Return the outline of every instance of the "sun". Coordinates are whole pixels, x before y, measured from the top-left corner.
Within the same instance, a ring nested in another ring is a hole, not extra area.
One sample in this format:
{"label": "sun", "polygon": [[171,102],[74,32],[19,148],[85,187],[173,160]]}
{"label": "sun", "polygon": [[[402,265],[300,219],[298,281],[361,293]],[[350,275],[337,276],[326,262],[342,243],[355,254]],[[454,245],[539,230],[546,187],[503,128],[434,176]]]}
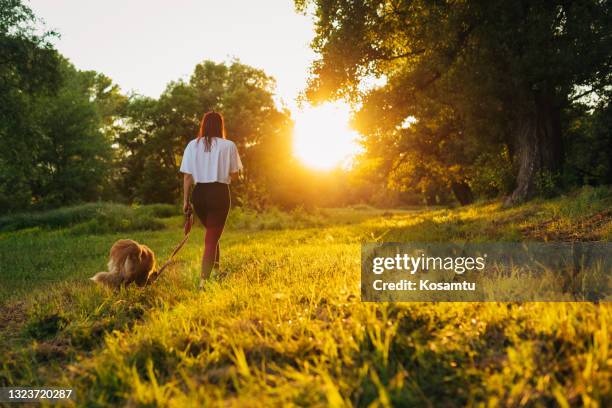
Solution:
{"label": "sun", "polygon": [[345,168],[349,166],[352,159],[361,149],[357,141],[358,133],[349,127],[350,109],[348,105],[339,103],[328,103],[316,106],[308,106],[296,113],[293,144],[294,155],[306,165],[319,170],[329,170],[339,167]]}

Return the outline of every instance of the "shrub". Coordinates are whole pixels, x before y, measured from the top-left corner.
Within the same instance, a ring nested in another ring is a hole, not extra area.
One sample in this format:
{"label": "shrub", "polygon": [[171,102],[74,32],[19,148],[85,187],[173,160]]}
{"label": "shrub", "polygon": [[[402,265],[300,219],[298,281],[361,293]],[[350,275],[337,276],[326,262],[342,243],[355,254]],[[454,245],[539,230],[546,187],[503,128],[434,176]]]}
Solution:
{"label": "shrub", "polygon": [[552,198],[560,193],[560,175],[546,170],[542,170],[537,173],[534,182],[536,194],[545,198]]}
{"label": "shrub", "polygon": [[30,212],[18,213],[0,217],[0,231],[13,231],[21,229],[34,227],[51,228],[58,228],[73,225],[90,219],[94,217],[99,209],[110,204],[100,203],[90,203],[82,205],[67,207],[41,212]]}
{"label": "shrub", "polygon": [[507,194],[511,192],[514,186],[514,175],[512,163],[508,149],[504,148],[499,154],[483,153],[476,159],[471,176],[471,186],[473,191],[477,196],[487,198],[492,198]]}
{"label": "shrub", "polygon": [[136,211],[145,214],[158,218],[166,218],[181,214],[181,210],[179,210],[176,206],[168,204],[150,204],[152,205],[147,205],[136,208]]}
{"label": "shrub", "polygon": [[177,214],[177,211],[174,206],[162,204],[151,205],[140,207],[132,207],[120,204],[97,202],[99,203],[90,203],[40,212],[29,212],[13,214],[0,217],[0,231],[14,231],[27,228],[37,227],[48,229],[70,228],[75,232],[89,232],[94,233],[120,231],[160,229],[164,225],[159,221],[155,220],[156,217],[162,218]]}
{"label": "shrub", "polygon": [[127,212],[124,208],[113,208],[105,209],[99,212],[96,217],[84,223],[78,224],[70,228],[70,232],[76,234],[97,234],[132,231],[147,230],[158,230],[164,228],[164,224],[150,215],[136,212],[128,208]]}

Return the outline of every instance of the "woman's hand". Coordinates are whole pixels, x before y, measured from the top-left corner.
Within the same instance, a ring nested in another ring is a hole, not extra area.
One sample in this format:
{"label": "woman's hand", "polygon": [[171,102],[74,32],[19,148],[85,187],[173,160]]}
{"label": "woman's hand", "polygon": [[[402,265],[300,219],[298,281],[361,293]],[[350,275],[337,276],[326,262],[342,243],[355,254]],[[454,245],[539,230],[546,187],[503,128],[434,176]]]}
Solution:
{"label": "woman's hand", "polygon": [[183,205],[183,212],[186,216],[187,215],[191,214],[192,210],[191,204],[187,201],[185,201]]}

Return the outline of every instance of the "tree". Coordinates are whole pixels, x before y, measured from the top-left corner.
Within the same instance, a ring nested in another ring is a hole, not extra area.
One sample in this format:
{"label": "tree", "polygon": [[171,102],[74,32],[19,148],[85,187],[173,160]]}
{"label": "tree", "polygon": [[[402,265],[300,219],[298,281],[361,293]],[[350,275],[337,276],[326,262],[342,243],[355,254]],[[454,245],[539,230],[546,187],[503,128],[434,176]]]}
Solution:
{"label": "tree", "polygon": [[52,207],[109,197],[113,134],[116,130],[117,118],[125,99],[109,78],[93,71],[79,71],[57,52],[49,42],[54,33],[35,34],[39,24],[32,11],[17,0],[0,0],[0,175],[0,210],[5,211],[23,211],[33,208]]}
{"label": "tree", "polygon": [[290,145],[289,129],[290,123],[288,112],[277,110],[272,97],[274,81],[262,71],[235,61],[229,64],[217,64],[209,60],[197,65],[189,80],[170,83],[158,100],[139,97],[132,98],[127,110],[123,131],[118,135],[117,142],[121,148],[123,182],[120,184],[128,199],[144,202],[175,202],[180,195],[180,178],[179,165],[186,144],[196,136],[203,113],[212,110],[223,112],[228,137],[236,143],[245,166],[244,178],[234,185],[233,193],[238,200],[257,200],[267,193],[267,185],[273,181],[276,171],[289,156],[286,151]]}
{"label": "tree", "polygon": [[60,80],[58,55],[49,43],[49,39],[54,33],[48,32],[37,36],[34,29],[37,21],[30,9],[19,0],[0,0],[0,211],[26,210],[31,203],[32,194],[30,181],[35,171],[37,160],[41,147],[42,139],[34,118],[33,100],[39,96],[51,94],[57,90]]}
{"label": "tree", "polygon": [[66,60],[62,59],[60,64],[62,83],[56,94],[36,99],[34,122],[38,128],[38,136],[40,140],[40,150],[35,162],[36,176],[31,178],[31,200],[34,205],[49,207],[96,200],[102,197],[105,188],[109,187],[109,176],[112,164],[112,152],[109,131],[112,125],[114,99],[121,100],[117,89],[107,77],[92,71],[78,71]]}
{"label": "tree", "polygon": [[612,145],[612,132],[609,127],[612,122],[612,104],[609,98],[601,101],[594,107],[578,105],[571,111],[568,119],[569,123],[565,142],[568,147],[568,154],[566,174],[569,183],[581,185],[586,184],[591,185],[612,184]]}
{"label": "tree", "polygon": [[[516,164],[516,187],[508,199],[508,205],[520,202],[534,195],[538,175],[560,172],[564,156],[561,121],[561,112],[584,92],[601,94],[611,85],[612,41],[608,1],[591,0],[573,1],[521,1],[483,0],[471,2],[387,0],[296,0],[297,7],[304,10],[311,4],[315,6],[317,29],[313,47],[322,56],[314,64],[308,95],[313,100],[345,96],[361,100],[363,116],[375,117],[369,134],[399,128],[409,116],[415,117],[426,128],[456,127],[456,136],[439,134],[438,138],[444,140],[455,137],[483,147],[493,144],[498,152],[506,145]],[[386,84],[372,91],[363,91],[364,80],[371,77],[385,78]],[[467,154],[464,165],[475,159]]]}

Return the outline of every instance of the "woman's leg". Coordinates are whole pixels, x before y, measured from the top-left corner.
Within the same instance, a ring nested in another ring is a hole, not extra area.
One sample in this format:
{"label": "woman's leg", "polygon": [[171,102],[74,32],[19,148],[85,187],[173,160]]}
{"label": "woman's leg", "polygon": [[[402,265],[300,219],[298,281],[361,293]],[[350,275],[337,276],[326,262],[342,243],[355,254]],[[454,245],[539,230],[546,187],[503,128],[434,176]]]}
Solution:
{"label": "woman's leg", "polygon": [[219,183],[214,183],[209,186],[208,204],[211,209],[207,211],[206,218],[204,223],[206,228],[205,241],[205,248],[202,260],[202,266],[201,275],[202,279],[208,279],[214,266],[219,264],[220,254],[220,248],[219,241],[223,231],[229,210],[230,205],[229,186]]}
{"label": "woman's leg", "polygon": [[216,254],[214,264],[213,270],[214,269],[216,268],[218,270],[220,266],[220,241],[218,241],[216,250]]}
{"label": "woman's leg", "polygon": [[220,227],[216,226],[211,226],[206,228],[205,241],[205,247],[202,259],[201,276],[202,279],[208,279],[215,264],[218,260],[219,254],[218,247],[219,249],[219,241],[223,231],[223,226]]}
{"label": "woman's leg", "polygon": [[201,264],[201,276],[203,280],[209,277],[211,268],[210,263],[214,265],[215,261],[218,256],[214,250],[215,246],[215,236],[219,233],[214,231],[217,224],[211,216],[211,204],[215,197],[214,190],[210,184],[197,183],[192,193],[192,202],[195,212],[205,229],[204,243],[205,243]]}

